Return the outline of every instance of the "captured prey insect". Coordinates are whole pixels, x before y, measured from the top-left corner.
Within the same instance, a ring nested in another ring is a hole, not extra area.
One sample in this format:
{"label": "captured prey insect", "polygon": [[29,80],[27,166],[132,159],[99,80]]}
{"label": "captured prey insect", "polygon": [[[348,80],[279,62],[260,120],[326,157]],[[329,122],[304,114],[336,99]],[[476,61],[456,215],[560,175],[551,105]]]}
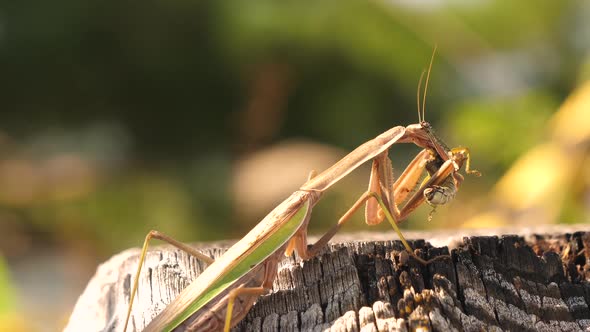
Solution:
{"label": "captured prey insect", "polygon": [[[128,311],[124,329],[127,329],[141,269],[151,238],[163,240],[192,254],[211,265],[188,286],[157,316],[146,327],[144,331],[171,331],[180,327],[190,331],[227,331],[244,317],[259,296],[268,293],[277,274],[277,266],[283,254],[290,255],[296,250],[302,259],[313,257],[332,237],[345,222],[364,204],[366,222],[371,225],[379,223],[387,219],[398,235],[409,254],[424,264],[430,263],[415,254],[396,225],[403,220],[415,209],[426,200],[434,204],[441,202],[440,197],[447,191],[456,191],[455,178],[459,178],[458,171],[465,160],[469,171],[469,154],[467,150],[449,150],[435,134],[430,125],[420,117],[420,123],[394,127],[361,145],[325,171],[317,175],[313,172],[309,175],[308,181],[281,203],[247,234],[220,257],[214,260],[192,248],[156,231],[150,232],[145,239],[130,298]],[[313,207],[317,204],[326,190],[364,163],[373,159],[369,188],[340,219],[337,224],[308,249],[307,245],[307,228]],[[395,182],[387,150],[395,143],[413,143],[423,149]],[[419,186],[418,181],[425,170],[430,173],[430,178]],[[449,179],[452,179],[454,187],[450,188]]]}

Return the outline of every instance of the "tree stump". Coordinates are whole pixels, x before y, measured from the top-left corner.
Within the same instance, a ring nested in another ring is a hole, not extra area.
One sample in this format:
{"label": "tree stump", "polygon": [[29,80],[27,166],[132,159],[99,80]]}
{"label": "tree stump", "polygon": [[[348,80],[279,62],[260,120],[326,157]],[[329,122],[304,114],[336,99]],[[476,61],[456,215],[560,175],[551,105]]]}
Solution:
{"label": "tree stump", "polygon": [[[590,232],[565,232],[543,235],[467,236],[452,250],[450,259],[440,260],[424,266],[405,254],[400,241],[366,241],[331,244],[319,255],[307,261],[286,257],[282,262],[271,294],[260,297],[248,314],[232,331],[412,331],[420,329],[439,331],[526,331],[571,331],[590,330],[590,285],[587,280],[590,276]],[[132,280],[137,264],[139,249],[131,249],[118,254],[100,266],[76,305],[65,331],[121,331],[127,308]],[[149,251],[140,279],[139,293],[134,306],[130,331],[139,331],[207,267],[182,251],[165,246]],[[410,241],[420,256],[427,258],[449,253],[448,247],[436,248],[422,240]],[[213,257],[221,255],[226,249],[202,248],[203,252]],[[372,237],[365,234],[360,238]]]}

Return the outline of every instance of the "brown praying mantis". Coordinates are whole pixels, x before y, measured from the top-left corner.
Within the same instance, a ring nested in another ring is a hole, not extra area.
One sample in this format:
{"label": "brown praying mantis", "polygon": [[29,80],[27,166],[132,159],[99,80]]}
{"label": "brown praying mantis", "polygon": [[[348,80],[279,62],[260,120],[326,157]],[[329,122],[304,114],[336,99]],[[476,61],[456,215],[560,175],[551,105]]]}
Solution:
{"label": "brown praying mantis", "polygon": [[[421,115],[418,107],[419,123],[405,127],[401,126],[394,127],[361,145],[328,169],[317,175],[312,171],[307,182],[275,208],[245,236],[215,260],[186,245],[156,231],[152,231],[146,236],[132,290],[124,330],[127,329],[141,269],[151,239],[156,238],[167,242],[210,264],[204,272],[188,286],[157,316],[151,321],[144,331],[171,331],[180,327],[188,331],[227,331],[245,316],[258,297],[269,292],[277,273],[278,264],[283,253],[290,256],[296,250],[302,259],[313,257],[351,217],[359,208],[365,205],[365,218],[368,225],[380,224],[385,218],[392,225],[409,254],[425,265],[429,263],[415,254],[403,236],[397,225],[425,201],[434,206],[446,203],[453,198],[463,178],[458,172],[465,162],[466,173],[479,174],[470,168],[470,155],[466,148],[449,149],[434,132],[430,124]],[[372,159],[371,175],[368,189],[340,219],[338,223],[308,249],[307,245],[307,228],[313,207],[317,204],[326,190],[364,163]],[[413,143],[423,149],[395,181],[387,150],[395,143]],[[425,170],[429,176],[422,184],[418,183]],[[421,107],[424,112],[425,98]]]}

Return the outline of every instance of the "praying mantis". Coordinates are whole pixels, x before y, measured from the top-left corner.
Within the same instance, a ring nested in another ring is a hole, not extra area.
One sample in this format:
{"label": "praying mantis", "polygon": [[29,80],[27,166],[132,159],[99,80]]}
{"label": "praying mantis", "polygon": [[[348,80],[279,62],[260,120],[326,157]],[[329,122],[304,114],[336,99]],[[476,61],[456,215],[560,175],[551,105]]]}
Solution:
{"label": "praying mantis", "polygon": [[[419,123],[406,126],[396,126],[361,145],[321,174],[311,171],[308,181],[275,208],[245,236],[215,260],[186,245],[156,231],[152,231],[146,236],[130,297],[124,332],[127,329],[141,269],[151,238],[165,241],[193,255],[209,264],[207,269],[158,315],[149,324],[143,331],[171,331],[180,327],[190,331],[227,331],[245,316],[258,297],[269,292],[277,273],[278,264],[283,254],[290,255],[296,251],[303,260],[313,257],[351,217],[360,208],[365,204],[365,219],[368,225],[378,224],[386,219],[396,231],[408,253],[423,264],[429,263],[415,254],[403,236],[397,225],[425,201],[433,206],[446,204],[454,195],[464,177],[458,173],[464,164],[467,174],[479,174],[470,168],[470,154],[466,148],[449,149],[419,113]],[[326,190],[370,159],[372,164],[368,190],[364,193],[328,232],[308,249],[307,245],[307,228],[313,207],[317,204]],[[423,149],[395,181],[388,152],[391,146],[398,143],[413,143]],[[429,175],[421,185],[417,184],[425,170]],[[424,112],[425,98],[421,107]]]}

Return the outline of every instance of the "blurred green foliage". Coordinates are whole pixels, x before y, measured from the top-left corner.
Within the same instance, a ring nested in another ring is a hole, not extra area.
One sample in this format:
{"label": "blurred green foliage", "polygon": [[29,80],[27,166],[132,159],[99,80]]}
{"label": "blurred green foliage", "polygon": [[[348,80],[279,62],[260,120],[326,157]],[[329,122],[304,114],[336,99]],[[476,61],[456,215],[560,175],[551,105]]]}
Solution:
{"label": "blurred green foliage", "polygon": [[[559,102],[546,94],[531,92],[526,94],[500,99],[476,99],[454,106],[455,116],[449,119],[443,124],[446,131],[442,136],[460,144],[465,141],[465,146],[473,146],[471,142],[476,142],[476,149],[472,150],[478,161],[478,168],[485,173],[488,180],[499,177],[511,164],[517,157],[536,144],[545,139],[548,131],[545,125],[550,116],[559,107]],[[483,158],[487,159],[484,165],[479,161]]]}
{"label": "blurred green foliage", "polygon": [[13,288],[12,289],[8,268],[4,259],[0,255],[0,315],[2,315],[15,310],[15,296]]}
{"label": "blurred green foliage", "polygon": [[[486,175],[480,180],[469,180],[457,199],[482,196],[516,158],[546,135],[545,122],[588,70],[589,5],[582,1],[379,1],[180,1],[34,1],[5,3],[0,6],[0,230],[6,237],[0,248],[6,256],[16,260],[47,246],[102,259],[129,246],[139,246],[148,229],[158,229],[187,242],[241,237],[257,220],[246,220],[235,208],[231,188],[237,162],[287,139],[300,138],[340,147],[348,151],[392,126],[416,123],[416,86],[422,69],[427,66],[434,43],[439,45],[428,92],[426,117],[451,146],[467,145],[473,153],[474,165]],[[365,187],[345,196],[335,193],[319,211],[310,226],[318,232],[336,219]],[[397,173],[418,150],[405,145],[392,152]],[[417,213],[409,226],[425,220],[426,210]]]}
{"label": "blurred green foliage", "polygon": [[[226,237],[223,225],[240,213],[230,212],[231,195],[228,191],[233,161],[288,137],[305,137],[349,149],[393,125],[416,122],[414,95],[420,71],[424,68],[434,43],[440,44],[429,92],[427,117],[452,144],[456,142],[471,147],[489,185],[521,153],[543,136],[543,124],[573,85],[584,58],[578,42],[586,24],[579,10],[587,6],[580,2],[527,1],[516,4],[504,1],[469,4],[459,2],[405,3],[350,1],[338,2],[281,1],[231,2],[152,1],[141,3],[113,1],[5,3],[1,12],[0,63],[3,72],[0,89],[3,157],[29,160],[32,164],[59,154],[71,154],[87,161],[95,178],[90,189],[70,199],[49,199],[43,194],[16,205],[9,199],[3,204],[16,223],[26,222],[54,237],[53,243],[64,241],[62,232],[83,241],[92,239],[104,254],[134,244],[148,228],[163,228],[173,233],[194,232],[194,241]],[[263,118],[243,116],[252,99],[277,97]],[[267,121],[268,134],[246,133],[260,121]],[[255,85],[266,76],[272,77],[258,89]],[[404,151],[403,162],[412,156]],[[272,88],[283,91],[272,96]],[[210,219],[221,221],[212,227]],[[231,232],[234,237],[246,230]]]}
{"label": "blurred green foliage", "polygon": [[[543,124],[576,81],[576,74],[585,59],[578,43],[586,25],[579,11],[584,3],[543,1],[466,3],[457,2],[405,3],[350,1],[338,2],[281,1],[231,2],[152,1],[141,3],[110,1],[63,1],[51,4],[39,1],[5,4],[1,10],[0,63],[3,72],[0,90],[3,158],[24,158],[32,163],[61,154],[71,154],[87,160],[96,178],[91,188],[72,199],[55,200],[39,195],[15,207],[10,199],[3,204],[15,222],[26,222],[61,241],[62,235],[82,232],[106,253],[130,246],[150,227],[195,232],[194,240],[225,238],[223,226],[237,214],[228,211],[231,195],[227,190],[233,161],[288,137],[305,137],[350,149],[392,125],[416,122],[414,93],[420,71],[426,64],[434,42],[440,44],[429,92],[427,116],[448,140],[470,146],[490,184],[516,157],[543,136]],[[242,118],[250,99],[268,97],[270,87],[284,91],[268,112],[269,133],[250,139],[244,133],[261,119]],[[111,129],[96,132],[90,143],[68,133],[93,131],[97,125]],[[255,88],[256,80],[265,75],[275,76],[266,87]],[[223,220],[216,229],[206,221]]]}

